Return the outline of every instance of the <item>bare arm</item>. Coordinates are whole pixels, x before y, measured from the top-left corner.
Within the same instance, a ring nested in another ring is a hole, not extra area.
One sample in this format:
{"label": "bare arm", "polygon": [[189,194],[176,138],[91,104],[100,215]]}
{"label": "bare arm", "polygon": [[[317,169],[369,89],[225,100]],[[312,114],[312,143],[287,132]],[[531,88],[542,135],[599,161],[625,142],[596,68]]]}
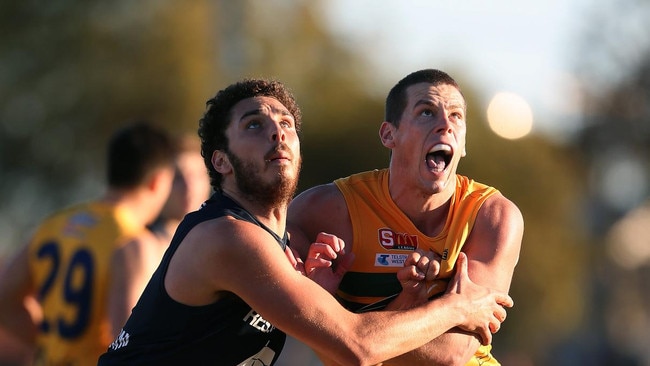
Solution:
{"label": "bare arm", "polygon": [[[502,219],[509,222],[503,223],[493,219],[487,229],[480,226],[486,221],[479,217],[495,215],[491,212],[495,208],[482,208],[473,231],[465,247],[470,257],[470,273],[472,279],[480,275],[483,285],[507,291],[518,254],[521,241],[522,220],[518,208],[499,194],[496,203],[491,206],[489,200],[483,205],[487,207],[500,207]],[[288,219],[292,232],[300,230],[303,239],[297,245],[304,260],[310,241],[306,238],[315,238],[320,231],[325,231],[344,238],[348,249],[353,245],[350,218],[344,198],[334,184],[327,184],[308,189],[293,200],[289,209]],[[456,328],[428,344],[393,361],[398,364],[411,365],[415,364],[448,365],[456,363],[464,364],[474,353],[481,343],[476,336]],[[486,249],[483,256],[489,259],[496,248],[501,242],[504,248],[515,248],[506,250],[499,258],[494,258],[484,274],[474,274],[475,254],[470,250],[473,246]],[[420,301],[403,292],[386,308],[394,310],[406,309],[425,302],[427,297]],[[504,274],[503,278],[507,279],[507,284],[498,285],[503,279],[490,279],[492,269]],[[510,236],[499,234],[493,227],[506,229]]]}
{"label": "bare arm", "polygon": [[333,183],[311,188],[302,193],[292,201],[288,209],[287,222],[287,228],[291,233],[291,244],[299,253],[303,260],[307,259],[309,249],[312,242],[322,232],[333,234],[344,241],[346,248],[346,252],[350,252],[352,241],[351,224],[345,200],[343,196]]}
{"label": "bare arm", "polygon": [[[190,232],[172,260],[164,285],[172,297],[184,303],[199,304],[214,301],[221,291],[229,291],[238,295],[271,323],[323,354],[327,354],[340,364],[375,364],[419,346],[457,325],[461,325],[473,331],[490,334],[485,324],[491,324],[496,329],[505,312],[497,303],[511,304],[508,297],[471,284],[464,278],[457,288],[439,299],[408,311],[355,314],[346,310],[326,291],[312,281],[295,271],[278,245],[273,243],[268,234],[254,225],[242,221],[221,219],[201,224]],[[207,240],[214,242],[214,237],[231,238],[228,245],[199,245]],[[179,278],[184,276],[198,277],[192,279],[193,289],[184,288]]]}
{"label": "bare arm", "polygon": [[28,267],[28,249],[25,245],[7,264],[0,273],[0,325],[14,335],[21,341],[27,344],[33,344],[37,333],[37,315],[40,311],[40,307],[34,299],[35,293]]}
{"label": "bare arm", "polygon": [[[492,197],[481,207],[473,229],[463,249],[469,259],[469,275],[477,284],[508,293],[515,267],[518,261],[523,233],[523,219],[519,210],[514,204],[500,194]],[[453,329],[418,349],[390,361],[392,365],[415,365],[419,364],[434,365],[464,365],[472,356],[480,344],[478,339],[473,335],[458,329]]]}
{"label": "bare arm", "polygon": [[148,246],[156,245],[154,236],[149,233],[145,233],[139,237],[136,238],[114,251],[111,260],[111,277],[108,296],[108,310],[111,327],[111,333],[114,337],[117,336],[131,313],[147,283],[153,271],[150,264],[152,259],[147,257],[156,255],[155,251],[147,250]]}

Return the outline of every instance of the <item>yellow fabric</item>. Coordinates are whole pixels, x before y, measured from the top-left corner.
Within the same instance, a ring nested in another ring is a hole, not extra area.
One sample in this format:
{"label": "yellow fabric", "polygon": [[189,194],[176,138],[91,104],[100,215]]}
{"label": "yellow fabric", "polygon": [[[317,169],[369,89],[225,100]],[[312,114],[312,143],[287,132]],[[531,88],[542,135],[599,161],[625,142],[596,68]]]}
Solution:
{"label": "yellow fabric", "polygon": [[[444,228],[436,237],[425,236],[395,204],[390,196],[388,188],[388,169],[382,169],[357,174],[336,180],[335,183],[344,196],[351,217],[353,237],[352,250],[355,255],[355,261],[343,280],[337,294],[346,304],[371,304],[402,290],[394,274],[402,267],[404,258],[418,247],[434,251],[443,257],[439,279],[435,281],[434,293],[443,293],[449,280],[453,275],[454,265],[463,246],[471,230],[480,207],[487,198],[498,192],[496,189],[474,181],[461,175],[457,175],[455,192]],[[490,353],[491,345],[480,347],[467,365],[500,365]]]}
{"label": "yellow fabric", "polygon": [[126,240],[139,232],[142,228],[133,224],[133,220],[124,212],[116,210],[113,206],[98,202],[90,202],[68,208],[48,218],[40,225],[29,247],[29,264],[33,282],[44,311],[43,322],[37,340],[36,364],[53,365],[95,365],[100,354],[106,351],[113,337],[110,333],[107,315],[107,292],[110,273],[109,263],[112,251]]}

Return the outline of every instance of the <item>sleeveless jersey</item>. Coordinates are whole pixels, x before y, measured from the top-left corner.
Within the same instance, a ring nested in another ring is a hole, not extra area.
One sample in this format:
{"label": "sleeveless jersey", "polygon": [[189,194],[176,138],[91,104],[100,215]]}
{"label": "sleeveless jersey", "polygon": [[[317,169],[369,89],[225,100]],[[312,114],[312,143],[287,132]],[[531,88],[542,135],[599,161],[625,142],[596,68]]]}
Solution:
{"label": "sleeveless jersey", "polygon": [[105,203],[97,201],[80,204],[67,208],[46,219],[38,228],[29,245],[29,268],[37,294],[43,310],[43,319],[36,340],[35,364],[58,365],[85,365],[94,364],[110,343],[113,336],[110,332],[106,309],[108,284],[110,274],[109,263],[113,250],[144,228],[134,224],[127,213]]}
{"label": "sleeveless jersey", "polygon": [[[453,275],[454,266],[461,250],[472,228],[479,209],[485,200],[498,191],[494,188],[482,184],[460,175],[456,175],[456,189],[451,201],[449,212],[443,229],[436,237],[430,237],[422,233],[396,205],[390,196],[388,186],[389,173],[387,169],[366,172],[339,179],[334,182],[345,198],[352,224],[352,251],[355,255],[355,260],[341,282],[337,295],[347,308],[357,312],[381,309],[402,290],[395,273],[403,267],[406,257],[417,248],[434,251],[442,257],[440,273],[437,279],[428,284],[433,295],[440,294],[446,290],[447,284]],[[496,365],[500,364],[490,354],[491,346],[481,346],[467,365]]]}
{"label": "sleeveless jersey", "polygon": [[189,306],[177,302],[170,297],[164,287],[164,278],[173,255],[189,231],[202,222],[225,216],[229,216],[256,224],[271,234],[284,250],[287,243],[287,235],[281,238],[259,222],[249,213],[225,195],[217,192],[198,210],[187,215],[180,224],[167,251],[132,312],[121,333],[99,360],[99,365],[230,365],[250,366],[272,365],[277,359],[284,345],[286,335],[264,319],[239,297],[231,293],[212,304],[201,306]]}

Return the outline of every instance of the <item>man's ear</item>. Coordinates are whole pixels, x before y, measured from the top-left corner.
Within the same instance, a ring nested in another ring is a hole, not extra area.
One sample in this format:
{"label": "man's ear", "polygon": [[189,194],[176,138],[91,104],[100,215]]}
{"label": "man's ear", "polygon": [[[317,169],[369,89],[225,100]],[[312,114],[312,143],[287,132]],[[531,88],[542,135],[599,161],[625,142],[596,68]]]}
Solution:
{"label": "man's ear", "polygon": [[388,148],[392,148],[395,146],[394,139],[394,131],[396,127],[390,122],[384,121],[381,125],[379,131],[379,136],[381,141],[384,146]]}
{"label": "man's ear", "polygon": [[215,169],[215,170],[221,174],[226,174],[232,172],[232,167],[227,155],[224,151],[220,150],[215,150],[212,155],[211,161],[212,165]]}
{"label": "man's ear", "polygon": [[147,188],[151,191],[155,191],[159,189],[163,184],[167,184],[167,182],[171,182],[173,179],[174,171],[170,169],[163,169],[161,168],[154,172],[150,177],[147,182]]}

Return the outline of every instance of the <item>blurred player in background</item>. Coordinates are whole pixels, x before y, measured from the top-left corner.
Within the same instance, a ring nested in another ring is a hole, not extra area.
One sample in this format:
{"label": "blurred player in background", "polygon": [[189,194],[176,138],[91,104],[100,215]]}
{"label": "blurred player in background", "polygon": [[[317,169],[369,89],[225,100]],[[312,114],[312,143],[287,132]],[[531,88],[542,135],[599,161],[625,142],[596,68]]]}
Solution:
{"label": "blurred player in background", "polygon": [[173,235],[178,225],[187,213],[198,209],[209,196],[211,188],[206,169],[200,149],[200,141],[196,135],[180,137],[177,141],[177,155],[175,159],[175,176],[170,194],[158,218],[139,236],[114,252],[111,268],[113,269],[112,285],[109,297],[109,308],[113,330],[120,330],[124,324],[151,276],[159,264],[163,254],[170,244]]}
{"label": "blurred player in background", "polygon": [[111,278],[110,259],[114,250],[141,233],[159,214],[170,192],[174,175],[174,146],[166,132],[143,121],[137,121],[116,131],[109,141],[107,161],[107,189],[102,198],[71,206],[49,216],[37,228],[31,239],[4,268],[0,277],[0,324],[23,342],[36,345],[35,364],[56,365],[96,365],[98,356],[106,350],[113,337],[109,322],[106,299]]}

